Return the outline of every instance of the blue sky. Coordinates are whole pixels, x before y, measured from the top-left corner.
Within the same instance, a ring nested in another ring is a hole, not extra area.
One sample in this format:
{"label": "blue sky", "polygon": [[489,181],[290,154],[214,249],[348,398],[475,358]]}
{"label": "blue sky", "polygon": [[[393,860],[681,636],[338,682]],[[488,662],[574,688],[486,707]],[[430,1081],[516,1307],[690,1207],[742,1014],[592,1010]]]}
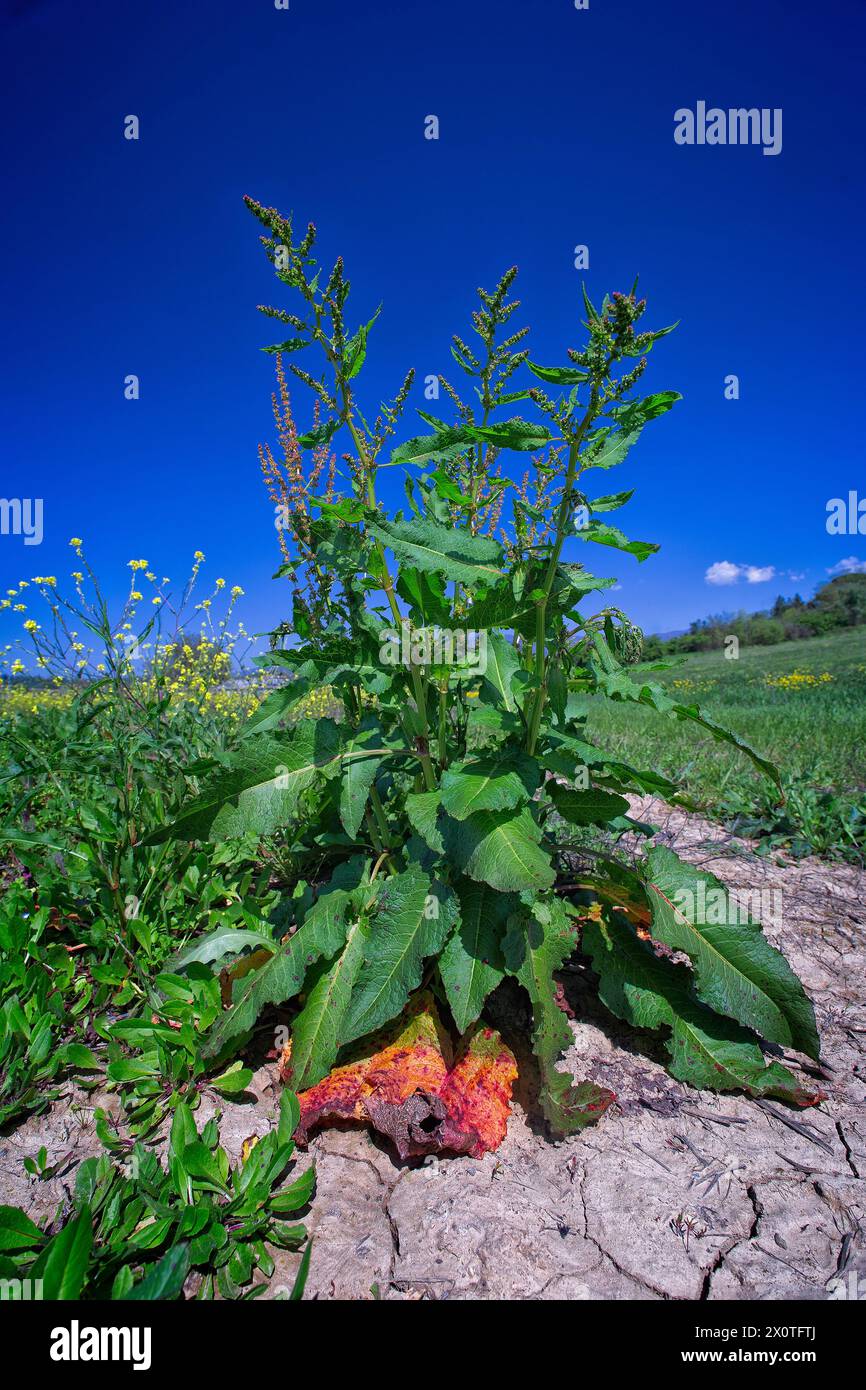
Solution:
{"label": "blue sky", "polygon": [[[582,12],[569,0],[441,0],[438,4],[292,0],[286,12],[267,0],[75,5],[4,0],[5,83],[0,95],[6,171],[1,263],[5,312],[2,496],[44,498],[44,543],[26,548],[20,536],[0,536],[1,587],[34,573],[63,575],[73,567],[68,537],[84,536],[90,560],[119,594],[133,555],[180,582],[193,549],[206,551],[208,572],[244,586],[247,626],[265,628],[283,616],[283,587],[269,579],[278,557],[270,510],[259,479],[255,445],[271,436],[272,361],[258,350],[274,336],[254,305],[282,300],[241,200],[244,192],[318,226],[323,260],[344,253],[358,322],[384,302],[371,342],[361,395],[374,407],[414,365],[420,377],[410,404],[426,409],[421,378],[451,371],[450,333],[465,330],[476,290],[514,262],[535,360],[554,364],[581,338],[576,244],[589,246],[588,289],[595,298],[640,276],[652,326],[683,321],[651,356],[648,389],[679,389],[685,401],[654,425],[609,483],[638,489],[620,522],[630,536],[661,542],[661,553],[643,564],[597,547],[596,572],[620,576],[619,603],[648,630],[672,629],[713,611],[767,606],[779,591],[810,593],[840,561],[866,560],[866,539],[826,534],[826,501],[866,485],[855,412],[862,396],[863,232],[861,83],[866,13],[860,0],[698,4],[691,0],[595,0]],[[758,146],[675,145],[674,111],[697,104],[783,109],[783,151],[766,157]],[[772,579],[712,586],[705,571],[719,563],[775,572]],[[140,400],[123,399],[126,374],[140,376]],[[140,140],[122,138],[127,114],[140,117]],[[439,116],[439,141],[424,140],[426,115]],[[740,400],[724,399],[726,375],[739,376]],[[308,405],[298,385],[296,411],[306,425]],[[424,428],[410,412],[406,433]]]}

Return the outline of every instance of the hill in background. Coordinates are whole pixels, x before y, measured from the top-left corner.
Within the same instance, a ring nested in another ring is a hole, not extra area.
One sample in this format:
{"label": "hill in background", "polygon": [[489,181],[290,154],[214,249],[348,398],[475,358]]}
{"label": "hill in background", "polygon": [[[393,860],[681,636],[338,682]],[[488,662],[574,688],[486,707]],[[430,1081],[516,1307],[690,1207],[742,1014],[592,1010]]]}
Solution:
{"label": "hill in background", "polygon": [[678,635],[656,635],[645,638],[643,659],[652,659],[664,653],[709,651],[723,649],[726,638],[736,634],[742,646],[758,645],[765,646],[824,635],[834,631],[866,624],[866,573],[853,573],[837,577],[821,586],[811,600],[805,602],[798,594],[790,599],[779,596],[771,608],[757,613],[713,616],[692,622],[688,630]]}

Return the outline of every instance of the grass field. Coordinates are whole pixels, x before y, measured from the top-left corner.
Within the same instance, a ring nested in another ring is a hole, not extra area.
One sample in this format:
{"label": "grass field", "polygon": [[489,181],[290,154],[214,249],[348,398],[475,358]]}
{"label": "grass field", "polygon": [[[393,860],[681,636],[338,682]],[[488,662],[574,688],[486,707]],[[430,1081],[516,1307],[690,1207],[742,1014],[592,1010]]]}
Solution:
{"label": "grass field", "polygon": [[742,648],[738,660],[727,660],[721,651],[680,658],[673,668],[649,676],[686,703],[694,702],[780,766],[789,802],[784,814],[777,810],[778,795],[748,760],[689,724],[677,722],[644,708],[598,700],[589,701],[589,730],[596,742],[615,749],[637,765],[648,766],[683,780],[690,795],[717,818],[737,822],[739,829],[765,834],[772,844],[792,840],[795,852],[806,852],[807,845],[825,852],[834,848],[862,854],[866,812],[866,628],[860,626],[822,637],[767,647]]}

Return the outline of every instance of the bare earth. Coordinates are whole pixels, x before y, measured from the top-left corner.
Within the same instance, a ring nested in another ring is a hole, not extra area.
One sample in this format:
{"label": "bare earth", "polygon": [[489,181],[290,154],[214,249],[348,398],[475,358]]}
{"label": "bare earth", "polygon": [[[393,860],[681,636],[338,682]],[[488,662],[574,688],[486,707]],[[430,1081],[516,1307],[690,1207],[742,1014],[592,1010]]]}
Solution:
{"label": "bare earth", "polygon": [[[546,1139],[535,1105],[526,1051],[529,1017],[521,992],[503,987],[494,1000],[495,1019],[519,1057],[521,1075],[506,1141],[496,1155],[438,1160],[410,1168],[359,1129],[324,1130],[298,1158],[298,1171],[315,1160],[319,1184],[307,1223],[315,1238],[307,1298],[474,1299],[821,1299],[866,1295],[866,1189],[866,1010],[864,1006],[866,873],[812,859],[783,865],[757,858],[710,823],[646,799],[633,802],[633,813],[663,827],[659,839],[731,886],[781,888],[783,911],[763,923],[769,940],[784,950],[815,1003],[824,1061],[820,1069],[786,1053],[784,1060],[829,1097],[818,1107],[800,1112],[778,1103],[691,1091],[667,1075],[656,1038],[637,1034],[610,1018],[594,998],[579,957],[563,977],[566,997],[576,1013],[575,1040],[564,1065],[613,1089],[618,1101],[595,1127],[559,1144]],[[0,1139],[0,1202],[23,1206],[36,1218],[52,1217],[71,1189],[76,1163],[100,1150],[91,1119],[95,1103],[111,1109],[113,1098],[72,1093]],[[235,1156],[247,1135],[264,1133],[274,1121],[277,1088],[272,1067],[263,1067],[254,1078],[255,1103],[222,1103],[222,1143]],[[43,1144],[62,1171],[49,1182],[33,1182],[20,1164]],[[278,1263],[270,1294],[290,1285],[299,1257],[274,1251]],[[215,1098],[202,1100],[199,1123],[216,1109]]]}

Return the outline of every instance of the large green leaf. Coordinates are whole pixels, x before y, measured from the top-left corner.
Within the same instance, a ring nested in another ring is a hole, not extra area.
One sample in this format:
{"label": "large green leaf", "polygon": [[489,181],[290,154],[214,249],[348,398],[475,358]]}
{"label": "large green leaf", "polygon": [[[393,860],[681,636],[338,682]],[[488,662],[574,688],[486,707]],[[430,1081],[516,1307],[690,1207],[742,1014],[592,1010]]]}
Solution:
{"label": "large green leaf", "polygon": [[582,458],[584,468],[594,468],[609,469],[622,462],[639,437],[641,432],[639,428],[628,432],[621,430],[612,432],[606,429],[600,431],[588,447]]}
{"label": "large green leaf", "polygon": [[372,720],[349,739],[343,749],[339,810],[341,820],[348,836],[353,839],[357,836],[371,788],[385,756],[369,752],[369,748],[381,748],[383,737],[378,721]]}
{"label": "large green leaf", "polygon": [[533,452],[542,448],[553,437],[546,427],[516,418],[507,421],[485,426],[470,426],[466,427],[477,441],[491,444],[494,448]]}
{"label": "large green leaf", "polygon": [[[609,413],[614,417],[621,428],[627,431],[642,427],[648,422],[668,412],[682,397],[678,392],[664,391],[652,394],[640,400],[622,403],[612,407]],[[667,329],[660,332],[658,336],[663,336]]]}
{"label": "large green leaf", "polygon": [[365,958],[354,987],[342,1035],[343,1044],[352,1041],[382,1026],[400,1013],[410,993],[420,985],[424,960],[440,950],[457,915],[457,901],[451,889],[431,882],[420,867],[413,863],[403,872],[389,880],[381,890],[366,943]]}
{"label": "large green leaf", "polygon": [[574,535],[581,540],[594,542],[632,554],[641,562],[660,549],[659,544],[641,541],[631,541],[617,528],[591,518],[585,526],[574,531]]}
{"label": "large green leaf", "polygon": [[437,427],[435,434],[410,438],[393,451],[389,461],[390,465],[420,464],[439,459],[445,460],[464,452],[473,445],[474,441],[465,428],[458,426],[447,426]]}
{"label": "large green leaf", "polygon": [[544,768],[573,780],[578,767],[587,768],[594,767],[603,769],[612,774],[624,785],[632,784],[639,791],[655,793],[670,799],[679,793],[679,785],[653,770],[637,769],[579,738],[552,729],[543,741],[538,756]]}
{"label": "large green leaf", "polygon": [[439,970],[450,1008],[458,1029],[462,1034],[478,1019],[487,996],[502,980],[504,973],[501,944],[507,918],[518,905],[515,895],[497,891],[484,884],[463,878],[457,888],[460,907],[460,920],[451,933],[439,961]]}
{"label": "large green leaf", "polygon": [[348,929],[347,912],[355,901],[352,891],[339,888],[322,894],[307,914],[301,926],[261,967],[247,974],[235,984],[231,1007],[218,1018],[208,1033],[202,1048],[203,1056],[216,1056],[233,1040],[249,1031],[264,1008],[270,1004],[282,1004],[300,992],[309,967],[322,957],[330,959],[343,947]]}
{"label": "large green leaf", "polygon": [[486,649],[486,662],[483,674],[484,681],[507,711],[514,713],[517,709],[517,701],[512,690],[512,678],[520,666],[520,658],[514,647],[501,632],[490,631],[488,635]]}
{"label": "large green leaf", "polygon": [[427,792],[407,794],[405,801],[406,814],[412,828],[434,852],[440,854],[444,852],[444,842],[438,824],[438,818],[441,807],[441,793],[437,790]]}
{"label": "large green leaf", "polygon": [[549,384],[560,386],[571,386],[583,383],[588,380],[588,373],[584,370],[573,367],[545,367],[532,362],[527,362],[527,366],[535,376]]}
{"label": "large green leaf", "polygon": [[172,959],[167,968],[179,972],[194,963],[211,963],[230,955],[240,955],[245,948],[256,950],[263,948],[270,951],[277,950],[276,943],[257,931],[222,925],[193,941]]}
{"label": "large green leaf", "polygon": [[43,1234],[30,1217],[19,1208],[3,1205],[0,1209],[0,1251],[22,1250],[41,1244],[43,1240]]}
{"label": "large green leaf", "polygon": [[475,811],[512,809],[530,800],[539,783],[540,771],[537,762],[521,750],[505,744],[493,753],[454,765],[443,774],[441,781],[441,803],[446,812],[455,819],[463,820]]}
{"label": "large green leaf", "polygon": [[440,573],[450,580],[466,584],[492,584],[500,577],[503,560],[501,545],[491,538],[473,535],[465,528],[451,528],[428,517],[418,517],[408,521],[394,521],[379,516],[368,522],[368,531],[380,542],[391,549],[401,562],[405,561],[419,570]]}
{"label": "large green leaf", "polygon": [[634,489],[629,490],[603,496],[592,500],[588,503],[591,514],[609,512],[620,508],[628,502],[634,494]]}
{"label": "large green leaf", "polygon": [[529,995],[533,1012],[533,1044],[541,1075],[541,1102],[545,1116],[556,1133],[568,1134],[596,1121],[614,1098],[612,1093],[588,1081],[575,1085],[572,1077],[557,1067],[562,1053],[572,1045],[573,1040],[566,1016],[556,1002],[556,984],[552,975],[576,949],[573,923],[562,903],[552,898],[537,901],[526,910],[514,915],[503,945],[506,970],[521,983]]}
{"label": "large green leaf", "polygon": [[469,630],[477,630],[497,628],[513,628],[518,618],[535,613],[535,603],[527,598],[516,599],[511,581],[505,578],[477,596],[460,620],[460,624]]}
{"label": "large green leaf", "polygon": [[341,732],[332,720],[302,720],[291,733],[280,737],[261,735],[246,742],[227,759],[226,765],[211,775],[198,798],[183,808],[174,822],[163,827],[149,837],[149,843],[158,843],[169,838],[224,840],[250,833],[265,835],[290,822],[296,811],[300,795],[324,771],[336,771],[340,753]]}
{"label": "large green leaf", "polygon": [[312,339],[296,337],[279,343],[263,347],[262,351],[269,354],[287,354],[304,348],[308,346]]}
{"label": "large green leaf", "polygon": [[274,728],[280,721],[288,716],[292,710],[309,692],[314,685],[328,684],[327,680],[323,679],[312,662],[305,662],[299,667],[291,680],[269,693],[242,725],[239,732],[242,739]]}
{"label": "large green leaf", "polygon": [[593,467],[607,469],[620,463],[637,440],[644,426],[651,420],[667,412],[681,397],[677,392],[659,392],[638,401],[629,402],[612,407],[609,414],[615,419],[618,428],[612,430],[606,427],[598,431],[590,441],[582,458],[584,468]]}
{"label": "large green leaf", "polygon": [[56,852],[82,860],[86,860],[87,856],[71,848],[67,845],[58,842],[50,835],[24,831],[18,828],[0,827],[0,844],[9,844],[16,850],[37,850],[42,852],[49,851]]}
{"label": "large green leaf", "polygon": [[358,914],[348,929],[345,945],[333,961],[320,962],[309,972],[306,1004],[293,1022],[290,1083],[299,1091],[315,1084],[327,1074],[333,1064],[343,1040],[343,1032],[349,1008],[352,990],[362,966],[368,945],[368,931],[362,915]]}
{"label": "large green leaf", "polygon": [[448,857],[459,870],[471,878],[502,891],[520,890],[529,888],[544,889],[551,886],[555,878],[549,855],[540,846],[541,833],[528,808],[515,810],[477,812],[462,820],[443,818],[442,830]]}
{"label": "large green leaf", "polygon": [[550,431],[541,425],[515,418],[487,426],[465,425],[438,428],[433,435],[415,437],[405,442],[392,452],[390,465],[425,463],[437,459],[447,459],[463,452],[477,443],[487,443],[494,447],[531,452],[544,447],[551,437]]}
{"label": "large green leaf", "polygon": [[603,825],[628,812],[628,801],[622,796],[596,788],[578,789],[567,788],[552,781],[545,786],[557,811],[564,819],[577,826],[596,824]]}
{"label": "large green leaf", "polygon": [[820,1050],[813,1010],[800,981],[781,953],[767,942],[758,923],[752,920],[746,906],[712,875],[682,862],[670,849],[656,845],[647,855],[645,882],[652,913],[652,937],[688,955],[694,966],[696,993],[703,1002],[773,1042],[798,1048],[816,1059]]}
{"label": "large green leaf", "polygon": [[409,604],[415,622],[423,626],[448,625],[450,619],[451,605],[445,594],[445,585],[440,575],[432,571],[428,572],[402,565],[397,583],[397,593]]}
{"label": "large green leaf", "polygon": [[768,1067],[754,1034],[700,1004],[692,993],[690,972],[684,967],[659,958],[647,943],[640,940],[627,922],[612,919],[606,923],[588,922],[583,929],[582,944],[600,978],[599,996],[608,1008],[618,1017],[637,1027],[655,1029],[666,1025],[672,1030],[667,1044],[672,1075],[690,1085],[711,1090],[743,1090],[755,1096],[775,1095],[798,1104],[811,1104],[815,1098],[787,1068],[774,1061]]}

